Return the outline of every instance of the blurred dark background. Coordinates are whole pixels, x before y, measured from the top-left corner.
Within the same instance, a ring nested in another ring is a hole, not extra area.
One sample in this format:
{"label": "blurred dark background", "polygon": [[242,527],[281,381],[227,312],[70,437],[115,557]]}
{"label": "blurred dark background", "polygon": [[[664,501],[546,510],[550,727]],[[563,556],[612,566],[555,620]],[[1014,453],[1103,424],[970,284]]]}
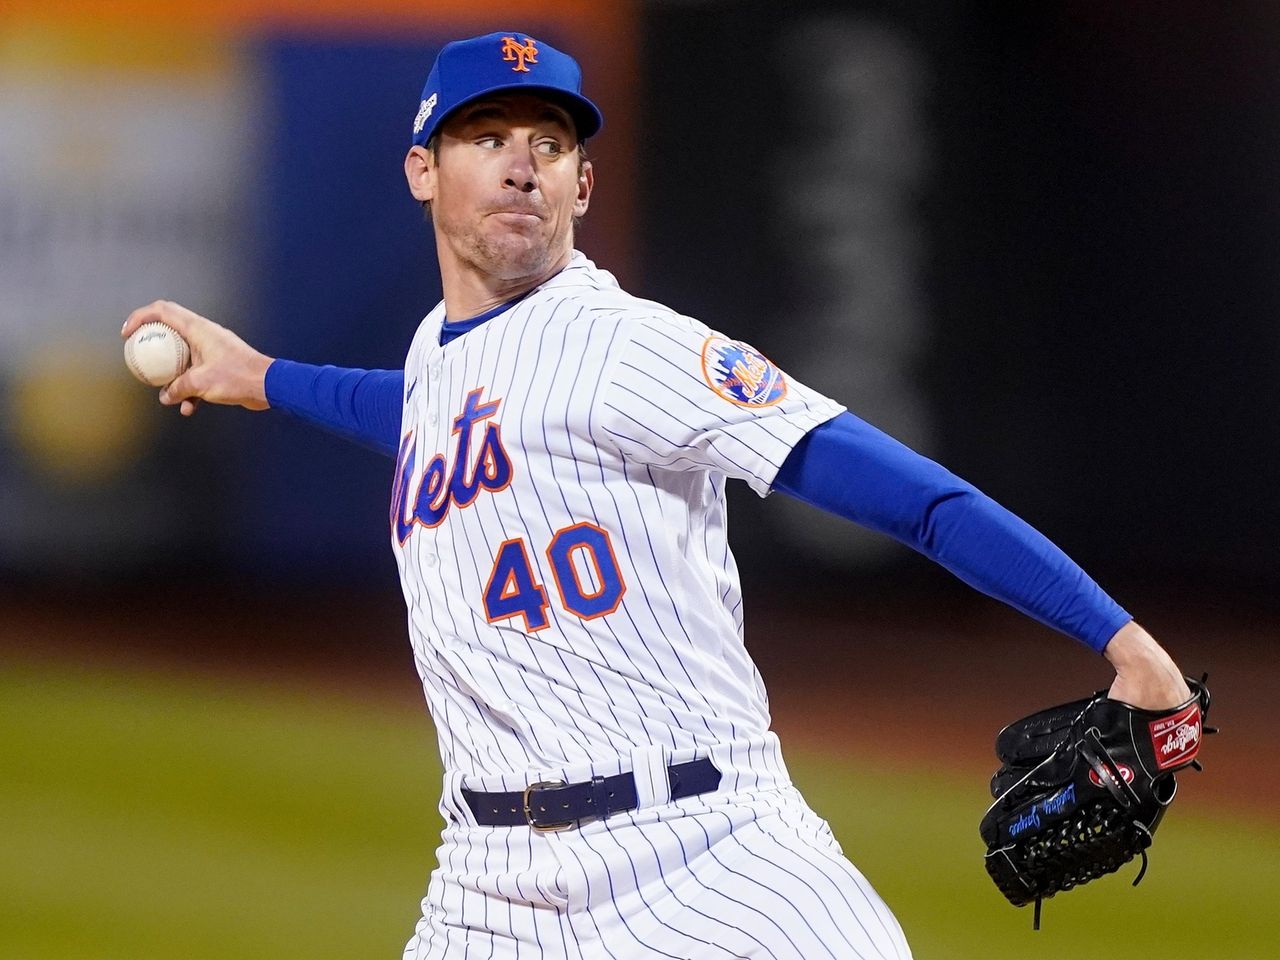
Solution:
{"label": "blurred dark background", "polygon": [[[1265,602],[1280,584],[1273,539],[1280,528],[1277,309],[1276,107],[1280,106],[1280,17],[1270,5],[1142,4],[809,3],[655,2],[579,16],[571,3],[528,29],[577,50],[610,123],[594,147],[600,188],[579,245],[633,289],[753,343],[789,371],[972,481],[1044,530],[1118,593],[1238,592]],[[418,320],[440,295],[427,228],[401,182],[406,123],[433,53],[452,32],[394,4],[362,24],[336,25],[282,6],[280,18],[201,24],[14,16],[6,33],[0,157],[0,567],[9,583],[112,587],[159,569],[169,578],[395,592],[384,518],[391,464],[278,416],[209,409],[188,424],[123,378],[114,326],[132,307],[164,295],[218,318],[273,355],[353,366],[397,367]],[[885,590],[904,580],[947,591],[950,582],[882,539],[825,523],[813,510],[734,493],[735,539],[747,584],[841,589],[863,579]]]}
{"label": "blurred dark background", "polygon": [[[1156,590],[1172,581],[1218,587],[1242,584],[1274,594],[1280,435],[1273,396],[1278,377],[1275,171],[1279,147],[1274,120],[1280,52],[1275,8],[1234,6],[1229,16],[1192,3],[1063,5],[921,4],[816,5],[780,23],[763,6],[735,8],[732,43],[724,42],[725,4],[668,5],[654,10],[645,39],[650,59],[682,51],[653,72],[647,110],[658,151],[646,159],[645,281],[658,297],[748,336],[779,362],[963,475],[1041,527],[1106,580]],[[800,554],[840,577],[896,559],[890,549],[851,563],[838,548]],[[784,543],[795,528],[781,511],[759,523]],[[777,550],[771,556],[792,569],[797,555]]]}

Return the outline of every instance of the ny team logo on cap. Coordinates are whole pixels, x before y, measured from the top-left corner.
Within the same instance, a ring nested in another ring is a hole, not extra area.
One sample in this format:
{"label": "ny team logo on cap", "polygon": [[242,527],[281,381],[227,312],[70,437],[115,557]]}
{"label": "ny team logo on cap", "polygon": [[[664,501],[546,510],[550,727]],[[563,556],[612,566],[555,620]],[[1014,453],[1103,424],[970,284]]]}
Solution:
{"label": "ny team logo on cap", "polygon": [[534,40],[528,37],[524,37],[524,44],[519,44],[513,36],[503,36],[502,41],[502,59],[507,62],[515,62],[516,66],[512,67],[513,72],[530,72],[526,63],[537,64],[537,48]]}

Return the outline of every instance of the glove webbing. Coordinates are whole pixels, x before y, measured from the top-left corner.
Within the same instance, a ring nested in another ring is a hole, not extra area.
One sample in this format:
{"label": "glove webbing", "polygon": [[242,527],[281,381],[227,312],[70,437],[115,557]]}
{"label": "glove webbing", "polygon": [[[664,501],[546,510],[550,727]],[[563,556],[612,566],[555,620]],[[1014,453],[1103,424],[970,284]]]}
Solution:
{"label": "glove webbing", "polygon": [[[993,879],[1011,902],[1020,907],[1033,898],[1035,904],[1034,929],[1040,929],[1040,907],[1043,899],[1118,870],[1138,854],[1142,856],[1142,867],[1134,881],[1136,887],[1148,869],[1146,849],[1152,842],[1151,832],[1137,820],[1123,822],[1123,814],[1106,804],[1092,804],[1067,821],[1020,845],[1025,869],[1015,883],[1002,883],[998,874],[991,870]],[[1027,895],[1031,889],[1036,891],[1033,897]]]}

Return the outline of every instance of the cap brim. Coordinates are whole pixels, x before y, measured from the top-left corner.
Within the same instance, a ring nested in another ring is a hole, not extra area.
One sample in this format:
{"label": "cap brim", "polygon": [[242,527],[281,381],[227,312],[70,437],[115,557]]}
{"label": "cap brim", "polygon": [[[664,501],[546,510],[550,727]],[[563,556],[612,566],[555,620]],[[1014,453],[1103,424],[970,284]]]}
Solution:
{"label": "cap brim", "polygon": [[449,111],[440,115],[430,132],[435,133],[462,108],[477,101],[505,93],[527,93],[540,95],[566,110],[575,125],[575,132],[581,142],[599,132],[603,125],[603,115],[597,106],[585,97],[560,88],[526,83],[513,83],[493,87],[472,95],[452,106]]}

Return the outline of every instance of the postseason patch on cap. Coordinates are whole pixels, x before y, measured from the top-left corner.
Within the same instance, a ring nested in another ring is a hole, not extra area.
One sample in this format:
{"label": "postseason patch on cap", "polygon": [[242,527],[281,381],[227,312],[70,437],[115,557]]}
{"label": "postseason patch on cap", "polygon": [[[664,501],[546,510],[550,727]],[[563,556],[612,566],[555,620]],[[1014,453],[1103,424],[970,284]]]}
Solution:
{"label": "postseason patch on cap", "polygon": [[429,98],[422,100],[413,125],[413,134],[416,135],[422,131],[427,121],[430,117],[438,101],[438,94],[432,93]]}
{"label": "postseason patch on cap", "polygon": [[786,396],[787,384],[783,373],[765,357],[749,345],[714,334],[704,341],[701,359],[703,376],[709,387],[725,400],[746,407],[766,407],[778,403]]}

